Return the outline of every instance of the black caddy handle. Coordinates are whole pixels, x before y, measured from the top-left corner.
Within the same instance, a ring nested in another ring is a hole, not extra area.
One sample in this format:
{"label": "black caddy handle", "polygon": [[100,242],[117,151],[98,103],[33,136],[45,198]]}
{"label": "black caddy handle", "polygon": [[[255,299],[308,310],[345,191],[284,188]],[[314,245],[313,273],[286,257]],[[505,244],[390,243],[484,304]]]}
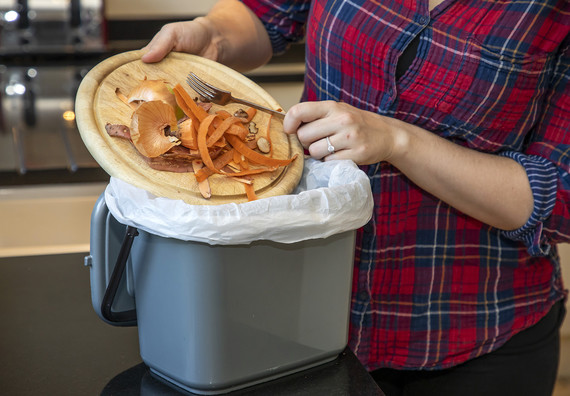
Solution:
{"label": "black caddy handle", "polygon": [[101,306],[101,312],[104,318],[113,324],[126,326],[135,325],[137,320],[136,309],[120,312],[116,312],[112,311],[112,307],[120,282],[125,270],[127,260],[129,256],[134,239],[139,234],[136,228],[131,226],[127,226],[125,236],[114,268],[103,298]]}

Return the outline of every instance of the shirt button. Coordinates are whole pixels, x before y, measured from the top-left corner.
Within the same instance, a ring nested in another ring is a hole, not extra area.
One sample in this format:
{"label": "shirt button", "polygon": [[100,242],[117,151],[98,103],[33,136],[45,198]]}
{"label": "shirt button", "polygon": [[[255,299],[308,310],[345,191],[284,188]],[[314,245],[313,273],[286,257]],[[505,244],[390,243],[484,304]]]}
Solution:
{"label": "shirt button", "polygon": [[361,301],[368,301],[369,299],[369,294],[365,291],[362,291],[358,292],[358,299]]}
{"label": "shirt button", "polygon": [[423,25],[426,25],[428,23],[429,19],[427,16],[420,16],[418,20],[419,23]]}

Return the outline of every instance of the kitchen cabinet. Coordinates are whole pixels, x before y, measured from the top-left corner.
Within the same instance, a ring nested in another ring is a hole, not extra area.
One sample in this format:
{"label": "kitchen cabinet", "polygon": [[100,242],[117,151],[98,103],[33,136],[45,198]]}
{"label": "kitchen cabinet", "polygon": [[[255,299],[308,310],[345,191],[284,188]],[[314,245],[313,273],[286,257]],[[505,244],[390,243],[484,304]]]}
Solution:
{"label": "kitchen cabinet", "polygon": [[66,184],[5,187],[0,189],[0,216],[2,223],[0,230],[0,257],[30,256],[52,254],[71,253],[89,251],[90,215],[96,200],[105,189],[106,183],[81,183],[77,184]]}

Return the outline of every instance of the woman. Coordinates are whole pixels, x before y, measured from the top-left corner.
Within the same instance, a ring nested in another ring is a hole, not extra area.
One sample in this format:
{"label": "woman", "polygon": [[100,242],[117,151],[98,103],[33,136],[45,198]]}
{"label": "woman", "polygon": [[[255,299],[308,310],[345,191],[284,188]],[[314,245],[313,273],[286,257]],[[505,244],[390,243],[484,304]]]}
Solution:
{"label": "woman", "polygon": [[563,299],[568,295],[562,284],[556,244],[570,241],[570,39],[570,3],[565,0],[523,1],[397,1],[221,0],[204,19],[166,25],[145,48],[144,62],[157,62],[170,51],[184,51],[210,58],[242,71],[262,65],[274,54],[283,53],[291,42],[306,39],[306,77],[302,102],[292,107],[283,121],[286,133],[295,133],[314,159],[352,159],[369,175],[375,200],[375,212],[370,223],[358,231],[354,272],[349,345],[388,395],[551,395],[559,357],[559,326],[564,315]]}

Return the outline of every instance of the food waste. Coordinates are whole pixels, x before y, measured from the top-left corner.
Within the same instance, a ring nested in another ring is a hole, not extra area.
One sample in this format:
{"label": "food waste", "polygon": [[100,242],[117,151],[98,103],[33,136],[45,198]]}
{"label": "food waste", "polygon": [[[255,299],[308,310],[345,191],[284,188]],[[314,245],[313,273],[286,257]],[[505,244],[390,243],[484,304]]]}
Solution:
{"label": "food waste", "polygon": [[[129,126],[125,125],[107,123],[105,129],[110,136],[129,140],[151,168],[161,171],[178,172],[194,172],[200,193],[206,200],[212,196],[208,178],[213,175],[219,175],[241,182],[244,187],[244,191],[249,201],[257,199],[254,186],[255,175],[271,172],[288,165],[296,159],[297,155],[287,159],[274,159],[270,131],[271,115],[267,124],[261,127],[254,120],[258,110],[250,107],[239,109],[232,114],[223,108],[214,111],[212,104],[199,98],[193,98],[179,83],[172,87],[165,81],[145,79],[126,96],[118,87],[115,91],[118,98],[133,110]],[[260,133],[261,128],[266,128],[265,133]]]}

